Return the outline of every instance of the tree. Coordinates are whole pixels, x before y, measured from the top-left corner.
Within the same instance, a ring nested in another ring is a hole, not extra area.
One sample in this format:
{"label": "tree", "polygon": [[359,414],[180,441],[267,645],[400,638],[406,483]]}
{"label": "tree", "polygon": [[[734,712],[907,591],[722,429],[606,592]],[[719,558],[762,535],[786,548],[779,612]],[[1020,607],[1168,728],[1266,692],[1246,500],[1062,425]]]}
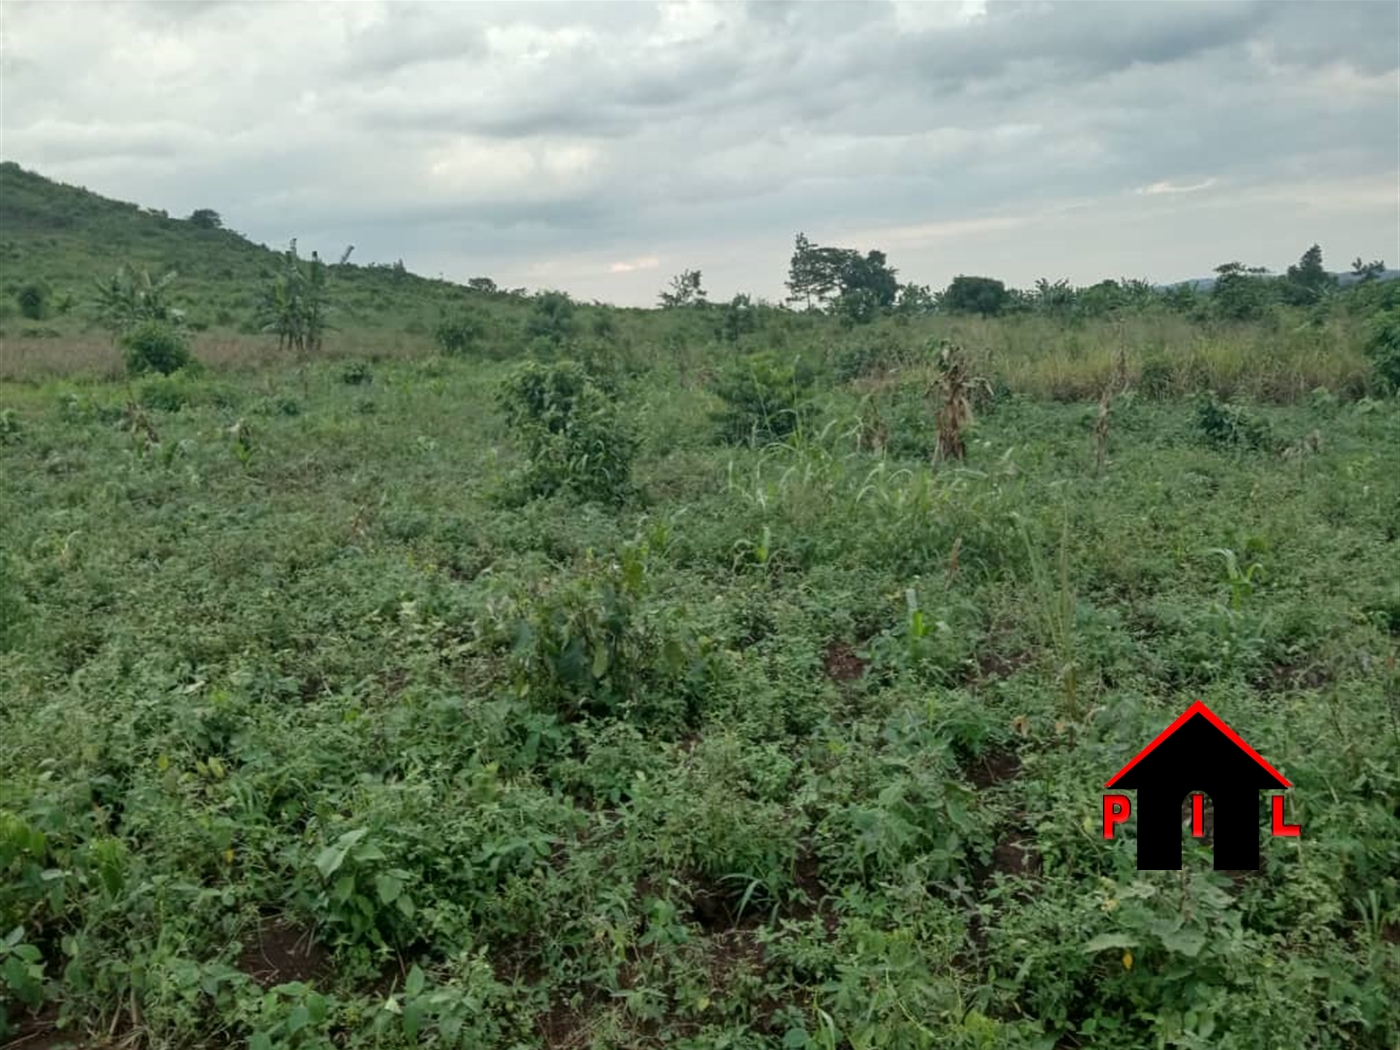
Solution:
{"label": "tree", "polygon": [[706,293],[701,284],[701,271],[688,269],[670,279],[669,291],[663,290],[660,294],[659,305],[665,308],[672,308],[690,306],[703,306],[706,302]]}
{"label": "tree", "polygon": [[902,314],[924,314],[929,313],[934,309],[935,299],[928,286],[909,283],[899,286],[896,304],[896,311]]}
{"label": "tree", "polygon": [[790,262],[789,277],[786,283],[790,291],[789,302],[804,302],[809,310],[814,304],[819,305],[833,292],[836,286],[835,275],[825,263],[821,255],[822,250],[813,244],[802,232],[796,235],[794,251]]}
{"label": "tree", "polygon": [[473,277],[467,283],[467,287],[475,291],[490,294],[498,291],[497,286],[493,279],[486,277]]}
{"label": "tree", "polygon": [[127,266],[121,266],[107,282],[98,282],[96,307],[99,321],[116,337],[148,322],[166,324],[178,329],[183,326],[185,318],[184,312],[169,305],[164,294],[178,276],[173,270],[155,281],[145,269],[134,274]]}
{"label": "tree", "polygon": [[842,292],[833,303],[832,308],[844,327],[872,323],[879,315],[881,305],[875,293],[866,288],[854,288]]}
{"label": "tree", "polygon": [[1033,307],[1036,312],[1055,317],[1063,317],[1073,313],[1077,303],[1077,293],[1067,279],[1061,279],[1052,283],[1045,277],[1037,279],[1032,296]]}
{"label": "tree", "polygon": [[1300,258],[1299,263],[1288,267],[1285,276],[1283,291],[1286,300],[1295,305],[1307,305],[1316,302],[1336,286],[1336,278],[1324,269],[1321,246],[1314,244]]}
{"label": "tree", "polygon": [[940,297],[940,305],[943,309],[953,313],[979,314],[984,317],[995,316],[1003,311],[1010,301],[1010,296],[1003,282],[997,279],[979,276],[957,275]]}
{"label": "tree", "polygon": [[309,260],[301,260],[297,252],[297,242],[294,237],[281,257],[279,269],[270,275],[263,292],[259,310],[264,332],[278,334],[280,348],[288,347],[303,355],[319,352],[325,332],[331,328],[327,318],[330,308],[327,281],[327,268],[314,250]]}
{"label": "tree", "polygon": [[192,212],[188,219],[191,224],[198,228],[205,229],[220,229],[224,226],[218,211],[206,208],[200,208]]}
{"label": "tree", "polygon": [[1352,263],[1351,276],[1359,282],[1364,283],[1376,280],[1383,274],[1386,268],[1384,261],[1380,260],[1374,260],[1368,263],[1364,263],[1359,255]]}
{"label": "tree", "polygon": [[742,335],[754,331],[757,326],[754,307],[750,295],[740,293],[735,295],[723,309],[716,330],[717,337],[726,342],[737,343]]}
{"label": "tree", "polygon": [[804,302],[808,308],[825,305],[834,295],[838,301],[835,308],[844,318],[867,311],[867,304],[873,301],[876,311],[894,306],[899,292],[896,270],[888,265],[885,253],[872,249],[863,255],[854,249],[817,246],[800,232],[796,238],[787,284],[791,293],[788,302]]}
{"label": "tree", "polygon": [[836,277],[841,296],[845,297],[857,293],[868,293],[879,309],[894,306],[899,289],[896,270],[888,266],[885,252],[870,249],[863,258],[858,252],[848,249],[830,249],[837,254],[832,257],[836,267]]}
{"label": "tree", "polygon": [[1233,320],[1252,320],[1261,318],[1267,311],[1274,292],[1263,278],[1268,271],[1260,267],[1248,267],[1237,261],[1219,265],[1215,269],[1217,279],[1211,294],[1214,306],[1221,316]]}

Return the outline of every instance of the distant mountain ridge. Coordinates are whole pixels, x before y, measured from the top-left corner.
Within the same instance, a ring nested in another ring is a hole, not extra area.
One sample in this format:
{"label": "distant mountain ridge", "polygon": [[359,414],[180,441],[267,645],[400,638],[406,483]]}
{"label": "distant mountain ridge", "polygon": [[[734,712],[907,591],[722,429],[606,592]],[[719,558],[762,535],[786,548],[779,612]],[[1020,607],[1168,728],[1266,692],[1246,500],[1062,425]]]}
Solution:
{"label": "distant mountain ridge", "polygon": [[[1212,276],[1196,278],[1156,285],[1160,289],[1173,288],[1188,285],[1199,291],[1207,292],[1213,289],[1218,278]],[[1338,280],[1339,287],[1348,287],[1359,282],[1361,279],[1349,271],[1332,273]],[[1400,269],[1386,268],[1375,279],[1380,282],[1384,282],[1400,278]],[[1277,273],[1267,273],[1259,276],[1277,279],[1285,275]]]}

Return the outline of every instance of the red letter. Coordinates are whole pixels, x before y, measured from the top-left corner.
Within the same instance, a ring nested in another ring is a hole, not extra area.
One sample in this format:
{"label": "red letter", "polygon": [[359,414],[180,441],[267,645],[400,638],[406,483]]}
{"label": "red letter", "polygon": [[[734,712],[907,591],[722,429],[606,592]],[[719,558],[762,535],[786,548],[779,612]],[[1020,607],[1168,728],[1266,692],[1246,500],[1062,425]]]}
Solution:
{"label": "red letter", "polygon": [[1279,794],[1272,796],[1272,835],[1282,837],[1300,837],[1301,829],[1299,825],[1288,825],[1284,823],[1284,795]]}
{"label": "red letter", "polygon": [[1114,825],[1128,820],[1131,812],[1130,800],[1127,796],[1118,794],[1103,795],[1103,835],[1105,839],[1114,839]]}
{"label": "red letter", "polygon": [[1204,797],[1201,793],[1192,794],[1192,835],[1199,838],[1204,836],[1204,811],[1203,807]]}

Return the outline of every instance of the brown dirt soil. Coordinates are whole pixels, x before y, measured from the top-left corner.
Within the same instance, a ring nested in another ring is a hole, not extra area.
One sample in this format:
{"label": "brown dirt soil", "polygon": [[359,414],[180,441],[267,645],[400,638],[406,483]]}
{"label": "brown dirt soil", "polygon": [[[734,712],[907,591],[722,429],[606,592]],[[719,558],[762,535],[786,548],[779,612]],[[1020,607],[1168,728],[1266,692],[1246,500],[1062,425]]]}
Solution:
{"label": "brown dirt soil", "polygon": [[329,969],[329,954],[315,939],[310,930],[285,921],[270,921],[260,925],[255,939],[246,944],[238,962],[238,968],[265,988],[291,982],[311,982],[326,975]]}
{"label": "brown dirt soil", "polygon": [[861,679],[869,663],[857,655],[848,643],[833,640],[828,646],[823,657],[824,672],[828,678],[839,683],[845,683]]}
{"label": "brown dirt soil", "polygon": [[1019,756],[1013,751],[997,749],[988,751],[967,763],[964,772],[972,783],[981,791],[1020,776],[1021,762]]}
{"label": "brown dirt soil", "polygon": [[1034,844],[1034,836],[1029,830],[1019,829],[1010,832],[998,842],[993,851],[992,862],[992,872],[1001,872],[1009,875],[1036,878],[1042,873],[1042,859]]}

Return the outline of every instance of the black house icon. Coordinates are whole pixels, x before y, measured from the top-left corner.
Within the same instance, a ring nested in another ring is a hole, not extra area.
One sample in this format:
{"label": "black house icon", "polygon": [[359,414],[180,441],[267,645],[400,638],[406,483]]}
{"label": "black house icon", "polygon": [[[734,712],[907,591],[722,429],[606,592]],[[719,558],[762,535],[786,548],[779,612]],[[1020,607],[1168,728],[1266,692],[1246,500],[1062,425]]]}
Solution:
{"label": "black house icon", "polygon": [[1137,790],[1137,867],[1141,870],[1177,870],[1182,864],[1182,804],[1187,795],[1197,791],[1208,795],[1214,806],[1214,869],[1253,869],[1260,865],[1259,791],[1291,787],[1290,783],[1200,701],[1195,703],[1115,775],[1105,786]]}

